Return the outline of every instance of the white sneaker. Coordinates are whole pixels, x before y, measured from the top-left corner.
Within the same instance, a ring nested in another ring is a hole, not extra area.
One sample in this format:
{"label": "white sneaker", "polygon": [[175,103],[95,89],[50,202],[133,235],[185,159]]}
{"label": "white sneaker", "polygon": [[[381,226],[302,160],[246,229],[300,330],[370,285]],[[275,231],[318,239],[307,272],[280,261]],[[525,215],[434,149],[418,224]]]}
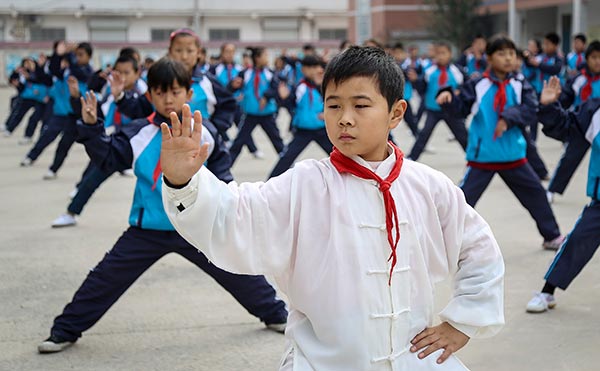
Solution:
{"label": "white sneaker", "polygon": [[543,248],[547,250],[552,250],[556,251],[557,250],[561,247],[565,240],[565,236],[561,235],[550,241],[544,241],[542,245]]}
{"label": "white sneaker", "polygon": [[272,331],[277,332],[282,334],[285,333],[286,325],[288,324],[284,323],[273,323],[269,324],[265,324],[266,328]]}
{"label": "white sneaker", "polygon": [[44,174],[43,179],[46,180],[52,180],[57,178],[57,174],[51,170],[49,170]]}
{"label": "white sneaker", "polygon": [[546,191],[546,195],[548,203],[552,204],[554,200],[554,193],[549,191]]}
{"label": "white sneaker", "polygon": [[18,144],[20,145],[24,145],[31,144],[33,140],[32,139],[31,137],[24,137],[20,139],[19,138]]}
{"label": "white sneaker", "polygon": [[264,153],[262,151],[258,150],[252,153],[252,154],[255,159],[264,159],[265,157]]}
{"label": "white sneaker", "polygon": [[78,188],[75,188],[69,193],[68,198],[72,200],[76,196],[78,192]]}
{"label": "white sneaker", "polygon": [[431,146],[432,145],[427,145],[423,150],[423,152],[431,154],[435,154],[436,150],[435,147]]}
{"label": "white sneaker", "polygon": [[10,137],[11,137],[12,133],[9,131],[7,130],[3,132],[3,136],[7,138]]}
{"label": "white sneaker", "polygon": [[120,173],[121,176],[130,177],[135,177],[135,173],[134,173],[133,169],[130,168],[125,170]]}
{"label": "white sneaker", "polygon": [[23,167],[27,167],[31,166],[33,161],[28,157],[26,157],[21,161],[20,166]]}
{"label": "white sneaker", "polygon": [[549,309],[553,309],[556,305],[556,301],[554,296],[546,293],[536,292],[533,297],[528,303],[526,307],[526,311],[530,313],[541,313],[546,311]]}
{"label": "white sneaker", "polygon": [[75,226],[77,223],[76,217],[73,215],[67,213],[61,215],[56,219],[52,222],[52,228],[58,228],[71,226]]}

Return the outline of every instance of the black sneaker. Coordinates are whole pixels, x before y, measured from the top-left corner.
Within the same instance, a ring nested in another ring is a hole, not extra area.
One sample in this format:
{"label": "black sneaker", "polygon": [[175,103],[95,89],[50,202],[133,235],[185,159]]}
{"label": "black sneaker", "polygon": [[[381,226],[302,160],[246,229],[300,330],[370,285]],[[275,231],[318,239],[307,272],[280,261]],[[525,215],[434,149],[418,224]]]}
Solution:
{"label": "black sneaker", "polygon": [[38,345],[38,353],[53,353],[60,352],[65,349],[73,345],[75,342],[68,341],[55,335],[51,335],[50,337]]}

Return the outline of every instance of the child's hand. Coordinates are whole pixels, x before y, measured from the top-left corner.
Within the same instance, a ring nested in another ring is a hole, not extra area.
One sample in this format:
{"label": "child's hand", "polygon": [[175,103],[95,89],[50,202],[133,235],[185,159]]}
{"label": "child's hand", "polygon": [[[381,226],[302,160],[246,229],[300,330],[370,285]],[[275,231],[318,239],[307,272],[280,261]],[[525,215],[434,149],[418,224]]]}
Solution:
{"label": "child's hand", "polygon": [[500,138],[503,134],[508,128],[508,125],[506,121],[502,118],[498,120],[495,130],[493,139],[496,140],[494,139]]}
{"label": "child's hand", "polygon": [[528,62],[531,66],[538,67],[540,64],[541,63],[537,60],[535,56],[531,56],[531,54],[528,58]]}
{"label": "child's hand", "polygon": [[437,364],[442,364],[451,354],[461,349],[469,340],[468,336],[456,329],[446,322],[439,325],[425,329],[414,338],[411,342],[413,345],[409,350],[414,353],[426,347],[426,349],[417,355],[421,359],[438,350],[443,348],[445,350],[437,360]]}
{"label": "child's hand", "polygon": [[267,103],[267,99],[264,97],[262,97],[259,102],[259,108],[261,111],[266,107]]}
{"label": "child's hand", "polygon": [[166,123],[161,123],[162,141],[160,162],[164,176],[174,185],[182,185],[189,181],[199,170],[208,157],[208,153],[209,143],[200,144],[202,136],[202,117],[199,111],[194,111],[194,128],[191,127],[192,115],[189,105],[185,104],[182,110],[182,123],[173,111],[170,115],[172,126],[171,130]]}
{"label": "child's hand", "polygon": [[436,103],[439,105],[442,105],[447,103],[451,103],[453,98],[453,94],[452,93],[448,91],[444,91],[438,95],[436,99]]}
{"label": "child's hand", "polygon": [[231,86],[235,89],[239,89],[241,86],[243,81],[242,78],[238,77],[235,77],[231,82]]}
{"label": "child's hand", "polygon": [[286,83],[282,82],[281,82],[278,87],[278,93],[281,99],[284,100],[288,98],[290,94],[291,93],[289,88]]}
{"label": "child's hand", "polygon": [[557,101],[561,93],[561,88],[560,81],[557,76],[552,76],[549,80],[544,82],[543,88],[540,97],[540,104],[545,105],[551,104]]}
{"label": "child's hand", "polygon": [[410,68],[407,73],[407,78],[408,76],[409,81],[413,82],[417,81],[418,77],[418,75],[414,69]]}
{"label": "child's hand", "polygon": [[81,94],[79,88],[78,80],[73,76],[69,76],[67,80],[68,87],[69,91],[71,97],[76,98],[80,97]]}
{"label": "child's hand", "polygon": [[115,101],[124,90],[125,88],[125,82],[123,78],[119,72],[115,70],[115,71],[110,72],[112,73],[108,76],[109,84],[110,82],[111,93],[115,99]]}
{"label": "child's hand", "polygon": [[93,91],[88,91],[85,95],[80,98],[82,109],[81,116],[82,114],[82,119],[85,124],[92,125],[96,124],[97,120],[97,101],[96,96]]}

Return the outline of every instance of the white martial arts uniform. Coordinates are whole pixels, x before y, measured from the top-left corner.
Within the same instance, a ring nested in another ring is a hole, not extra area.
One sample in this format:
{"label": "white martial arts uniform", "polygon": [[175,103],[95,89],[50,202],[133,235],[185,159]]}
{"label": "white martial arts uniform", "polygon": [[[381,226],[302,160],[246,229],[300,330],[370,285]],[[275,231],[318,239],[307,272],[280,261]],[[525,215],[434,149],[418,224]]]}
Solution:
{"label": "white martial arts uniform", "polygon": [[[397,249],[398,261],[392,275],[392,284],[388,286],[390,246],[387,239],[383,199],[377,182],[339,173],[328,159],[300,161],[289,171],[264,183],[224,184],[203,167],[185,188],[176,189],[163,185],[163,200],[168,216],[178,232],[219,267],[235,273],[272,275],[289,300],[290,311],[286,333],[289,343],[280,370],[316,371],[385,370],[467,370],[454,354],[440,366],[436,362],[443,348],[422,360],[409,351],[411,338],[433,323],[433,286],[449,276],[453,276],[453,296],[439,317],[470,337],[486,337],[497,333],[503,324],[503,285],[504,265],[499,248],[488,225],[465,201],[462,191],[444,175],[423,165],[405,159],[400,175],[391,188],[399,217],[400,239]],[[377,167],[376,174],[385,179],[396,160],[392,154]],[[355,161],[364,166],[370,166],[357,156]]]}

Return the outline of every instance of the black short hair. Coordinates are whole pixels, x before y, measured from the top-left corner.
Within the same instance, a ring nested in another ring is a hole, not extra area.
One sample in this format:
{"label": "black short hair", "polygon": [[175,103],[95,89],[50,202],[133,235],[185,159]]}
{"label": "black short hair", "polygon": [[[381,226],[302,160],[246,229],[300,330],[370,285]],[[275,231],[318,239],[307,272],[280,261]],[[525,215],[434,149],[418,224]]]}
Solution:
{"label": "black short hair", "polygon": [[188,90],[191,88],[191,80],[192,76],[190,71],[186,68],[184,64],[178,61],[173,60],[168,57],[163,57],[153,64],[148,71],[148,89],[159,89],[162,91],[166,91],[172,88],[173,84],[176,82],[182,87]]}
{"label": "black short hair", "polygon": [[495,52],[500,51],[506,49],[511,49],[517,51],[517,48],[514,42],[509,38],[503,35],[496,35],[491,38],[487,41],[486,54],[489,56],[493,55]]}
{"label": "black short hair", "polygon": [[452,48],[449,42],[442,40],[434,43],[434,46],[437,47],[442,47],[448,49],[452,54]]}
{"label": "black short hair", "polygon": [[402,42],[397,42],[393,45],[393,49],[399,49],[404,50],[404,46]]}
{"label": "black short hair", "polygon": [[551,33],[546,34],[544,38],[552,43],[552,44],[557,45],[560,43],[560,37],[557,33],[553,32],[549,32]]}
{"label": "black short hair", "polygon": [[316,56],[312,55],[306,55],[301,61],[301,65],[304,66],[310,67],[313,66],[317,66],[322,65],[322,62],[320,58]]}
{"label": "black short hair", "polygon": [[315,51],[315,46],[312,44],[308,43],[304,45],[303,44],[302,50],[305,51]]}
{"label": "black short hair", "polygon": [[586,59],[594,52],[600,52],[600,41],[598,40],[593,40],[593,41],[589,43],[588,47],[586,49],[585,53]]}
{"label": "black short hair", "polygon": [[113,66],[116,68],[117,64],[124,63],[132,63],[132,64],[134,71],[138,72],[139,68],[138,60],[132,55],[128,55],[127,54],[123,55],[120,55],[115,61]]}
{"label": "black short hair", "polygon": [[255,47],[249,47],[247,48],[250,53],[250,56],[252,60],[254,66],[256,66],[257,63],[256,62],[259,57],[266,51],[265,47],[259,46]]}
{"label": "black short hair", "polygon": [[369,77],[374,80],[379,91],[386,99],[390,110],[397,100],[403,99],[404,83],[404,77],[402,71],[393,57],[389,55],[382,49],[375,47],[371,47],[351,46],[343,52],[334,57],[328,64],[323,78],[322,89],[323,97],[325,97],[326,90],[328,83],[339,84],[353,77]]}
{"label": "black short hair", "polygon": [[585,44],[587,43],[587,39],[586,35],[582,33],[579,33],[574,36],[574,39],[577,39],[581,41]]}
{"label": "black short hair", "polygon": [[85,51],[88,56],[91,57],[93,52],[93,49],[90,43],[86,42],[82,42],[77,45],[77,49],[81,49]]}
{"label": "black short hair", "polygon": [[139,52],[136,48],[128,46],[129,47],[123,47],[119,52],[119,57],[122,56],[128,56],[136,58],[137,61],[139,59],[135,56],[140,57],[140,53]]}

